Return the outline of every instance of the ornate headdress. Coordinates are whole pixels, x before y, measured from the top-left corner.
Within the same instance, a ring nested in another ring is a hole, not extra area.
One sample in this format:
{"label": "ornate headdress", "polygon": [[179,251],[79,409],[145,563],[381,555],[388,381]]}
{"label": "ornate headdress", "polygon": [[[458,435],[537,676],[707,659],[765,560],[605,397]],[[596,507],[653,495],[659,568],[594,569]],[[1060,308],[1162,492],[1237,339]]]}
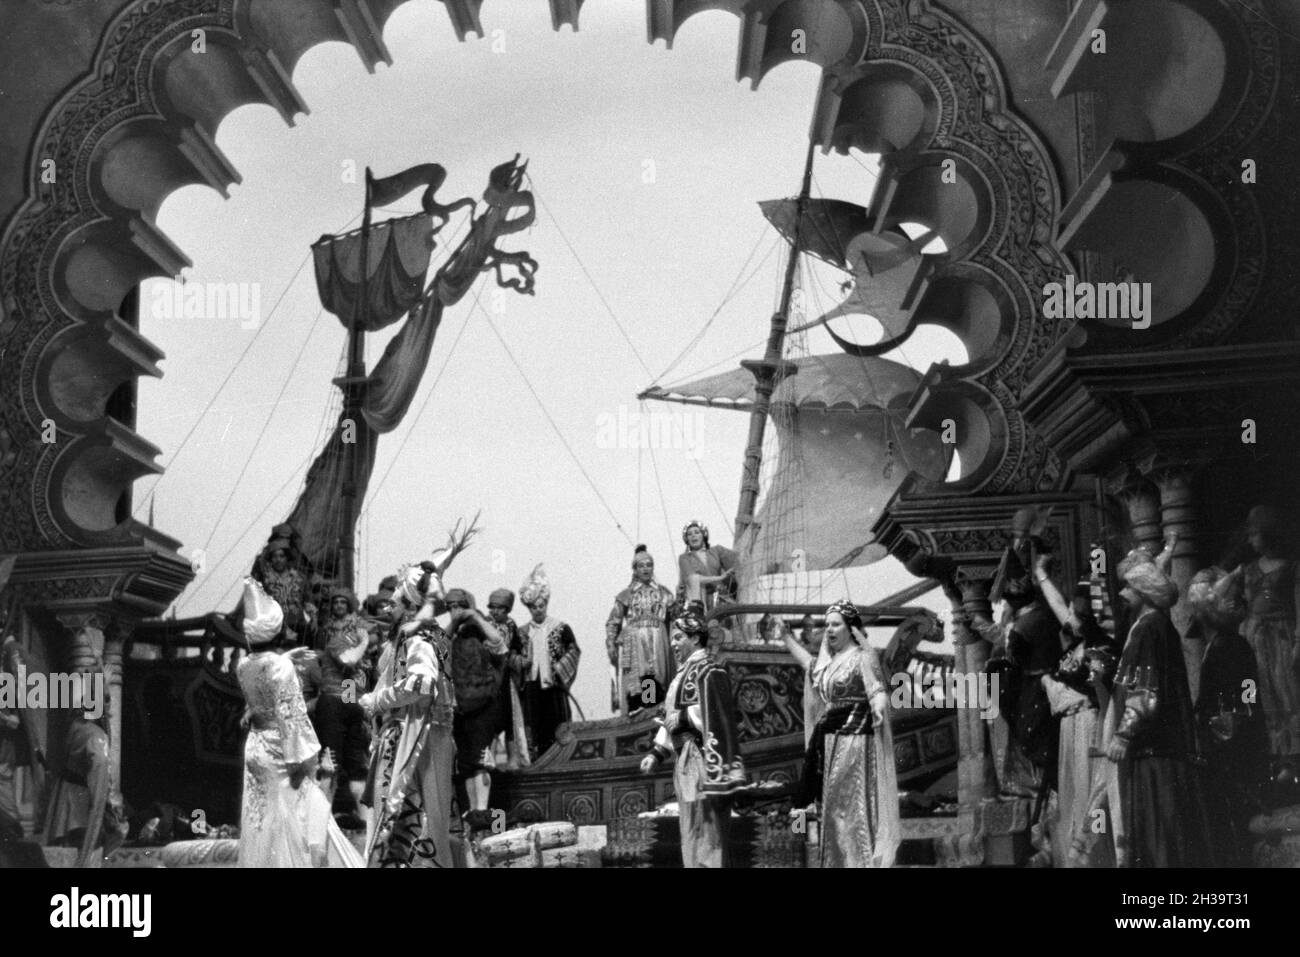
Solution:
{"label": "ornate headdress", "polygon": [[400,599],[413,608],[420,608],[426,601],[431,593],[441,590],[441,583],[436,572],[420,563],[402,565],[397,574],[397,582],[394,592],[394,600]]}
{"label": "ornate headdress", "polygon": [[683,527],[682,534],[683,542],[689,544],[687,537],[688,531],[692,528],[699,528],[703,537],[703,547],[709,547],[709,531],[707,526],[697,520],[691,520]]}
{"label": "ornate headdress", "polygon": [[266,644],[275,639],[283,626],[284,616],[280,605],[264,591],[260,583],[251,578],[244,579],[243,605],[244,617],[242,627],[245,638],[250,646]]}
{"label": "ornate headdress", "polygon": [[1146,546],[1140,546],[1130,551],[1120,563],[1117,570],[1121,580],[1157,608],[1168,609],[1176,603],[1178,598],[1178,588],[1153,557]]}
{"label": "ornate headdress", "polygon": [[650,560],[653,565],[653,558],[648,551],[648,548],[643,544],[638,544],[635,549],[632,564],[633,569],[635,569],[636,564],[643,557]]}
{"label": "ornate headdress", "polygon": [[520,600],[527,606],[531,606],[539,600],[549,600],[551,593],[549,581],[545,573],[543,564],[539,563],[520,587],[519,592]]}
{"label": "ornate headdress", "polygon": [[856,605],[848,599],[841,599],[828,606],[825,614],[838,613],[844,620],[846,625],[852,628],[862,628],[862,622],[861,615]]}
{"label": "ornate headdress", "polygon": [[702,617],[695,614],[690,610],[673,620],[673,628],[689,636],[693,637],[698,641],[707,641],[708,635],[707,625]]}

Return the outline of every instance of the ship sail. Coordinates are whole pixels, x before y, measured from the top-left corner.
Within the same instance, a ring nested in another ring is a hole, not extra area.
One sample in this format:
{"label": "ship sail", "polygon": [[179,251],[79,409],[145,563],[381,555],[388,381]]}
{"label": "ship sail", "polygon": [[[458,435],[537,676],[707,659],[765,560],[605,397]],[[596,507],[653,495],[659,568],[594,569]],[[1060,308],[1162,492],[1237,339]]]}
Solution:
{"label": "ship sail", "polygon": [[[933,238],[932,232],[913,239],[895,225],[876,230],[865,208],[842,200],[808,199],[801,218],[796,200],[786,199],[759,202],[760,209],[776,230],[801,251],[853,276],[846,299],[803,328],[825,325],[831,337],[846,354],[863,357],[880,355],[902,345],[916,328],[911,309],[906,307],[924,262],[920,249]],[[850,315],[869,315],[882,326],[883,334],[879,342],[866,345],[855,343],[836,332],[829,320]]]}
{"label": "ship sail", "polygon": [[[367,169],[367,197],[362,229],[338,236],[324,236],[313,245],[320,302],[349,329],[347,373],[335,381],[345,397],[336,426],[309,470],[304,487],[286,521],[299,532],[304,560],[318,573],[351,587],[354,579],[355,527],[375,462],[378,435],[392,431],[401,423],[425,373],[445,307],[456,304],[482,272],[495,269],[498,285],[531,295],[537,263],[525,252],[506,252],[495,246],[498,240],[533,223],[533,196],[521,187],[525,166],[516,158],[492,170],[481,213],[473,199],[465,198],[443,207],[433,195],[446,176],[439,164],[423,164],[382,180],[373,178]],[[471,228],[426,286],[425,280],[438,232],[456,208],[471,209]],[[422,213],[371,224],[370,207],[389,204],[423,185]],[[405,314],[407,319],[368,375],[365,369],[361,336],[397,322]],[[506,276],[506,267],[513,267],[517,275]]]}
{"label": "ship sail", "polygon": [[[909,471],[936,482],[945,475],[951,451],[931,429],[907,429],[903,405],[920,381],[920,374],[899,363],[879,357],[868,359],[833,353],[824,355],[803,355],[794,359],[795,370],[780,382],[772,395],[770,417],[776,431],[775,456],[755,522],[757,530],[751,544],[752,564],[763,574],[792,571],[792,556],[797,549],[806,571],[867,565],[885,556],[884,548],[872,543],[871,527]],[[686,383],[647,390],[643,398],[751,412],[755,402],[755,380],[747,370],[739,369]],[[843,503],[844,507],[800,508],[798,502]],[[817,463],[815,467],[802,469],[800,460]]]}
{"label": "ship sail", "polygon": [[[322,305],[348,328],[358,316],[360,331],[376,331],[394,323],[419,302],[422,296],[424,279],[436,244],[430,214],[420,213],[411,216],[375,223],[369,229],[366,282],[361,283],[362,233],[360,229],[338,236],[324,235],[312,246],[318,292]],[[364,308],[357,310],[364,285],[366,300]]]}

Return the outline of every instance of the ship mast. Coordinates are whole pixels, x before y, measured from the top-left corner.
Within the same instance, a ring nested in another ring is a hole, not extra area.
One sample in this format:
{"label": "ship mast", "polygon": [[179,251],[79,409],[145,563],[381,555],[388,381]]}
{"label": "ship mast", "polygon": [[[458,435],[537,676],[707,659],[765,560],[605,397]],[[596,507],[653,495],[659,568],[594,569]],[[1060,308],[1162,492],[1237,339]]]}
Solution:
{"label": "ship mast", "polygon": [[797,199],[795,221],[779,308],[772,318],[765,354],[761,360],[745,360],[740,364],[755,377],[755,398],[751,413],[735,527],[735,544],[738,549],[743,537],[752,524],[760,488],[759,476],[764,436],[773,393],[781,381],[796,372],[798,366],[784,358],[784,346],[798,262],[802,223],[810,195],[812,169],[814,156],[814,144],[810,135],[801,189]]}
{"label": "ship mast", "polygon": [[356,540],[356,526],[358,515],[358,492],[361,482],[360,470],[362,461],[356,438],[366,434],[360,427],[366,377],[364,359],[364,333],[368,295],[368,258],[371,223],[371,171],[367,166],[365,178],[365,195],[359,254],[359,289],[349,330],[347,370],[341,384],[344,394],[344,424],[351,423],[355,441],[344,443],[345,475],[341,491],[341,521],[339,531],[339,565],[336,576],[339,582],[349,589],[355,588]]}

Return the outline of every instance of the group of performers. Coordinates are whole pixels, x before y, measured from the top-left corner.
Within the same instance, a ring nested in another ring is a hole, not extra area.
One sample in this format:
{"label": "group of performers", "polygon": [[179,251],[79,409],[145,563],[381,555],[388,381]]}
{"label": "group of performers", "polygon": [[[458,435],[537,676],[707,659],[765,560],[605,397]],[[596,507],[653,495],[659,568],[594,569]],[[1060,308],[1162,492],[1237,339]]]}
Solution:
{"label": "group of performers", "polygon": [[[1098,619],[1098,591],[1081,585],[1068,600],[1055,578],[1058,561],[1036,530],[1032,510],[1020,513],[990,596],[983,597],[939,561],[929,566],[952,600],[956,641],[991,643],[985,674],[998,677],[999,707],[986,732],[999,788],[1005,798],[1028,800],[1033,809],[1038,864],[1065,866],[1204,866],[1248,863],[1247,824],[1270,777],[1294,778],[1297,747],[1296,572],[1273,540],[1281,518],[1265,508],[1250,513],[1250,543],[1257,556],[1230,571],[1215,566],[1197,573],[1185,590],[1191,625],[1181,636],[1169,614],[1183,594],[1170,575],[1173,535],[1160,555],[1135,547],[1114,569],[1121,601],[1113,628]],[[244,629],[252,652],[238,669],[249,707],[240,862],[252,865],[454,866],[449,815],[458,783],[469,829],[487,825],[494,740],[504,733],[514,743],[510,758],[524,763],[552,743],[555,727],[569,718],[568,697],[580,656],[571,628],[549,614],[550,587],[540,565],[519,590],[530,619],[519,627],[510,616],[515,596],[504,588],[492,593],[485,616],[465,590],[442,588],[448,559],[404,566],[365,611],[382,625],[358,637],[356,600],[335,591],[316,630],[321,650],[314,727],[294,657],[266,653],[289,634],[291,614],[251,579],[246,587]],[[709,605],[728,600],[735,555],[708,545],[707,528],[687,525],[677,593],[656,582],[654,561],[642,545],[633,554],[631,583],[618,596],[607,623],[607,650],[616,674],[614,705],[625,714],[662,705],[664,717],[640,770],[651,775],[672,760],[685,866],[727,867],[731,809],[749,787],[726,670],[714,659],[719,629],[705,622]],[[887,675],[856,606],[846,599],[826,608],[820,630],[811,621],[786,643],[806,672],[807,759],[804,785],[821,819],[820,862],[823,867],[888,867],[902,842]],[[327,738],[341,777],[370,812],[363,855],[344,839],[314,778],[315,760]],[[356,728],[374,728],[369,748],[357,746]],[[1187,667],[1188,647],[1197,648],[1200,669]],[[376,648],[382,653],[368,675],[366,660]]]}
{"label": "group of performers", "polygon": [[[570,626],[549,614],[550,587],[542,565],[533,570],[519,592],[531,620],[518,627],[510,616],[515,594],[503,588],[493,592],[484,616],[469,591],[443,588],[442,576],[474,531],[472,527],[453,541],[441,559],[404,566],[367,601],[364,616],[349,591],[330,591],[323,616],[292,617],[307,604],[283,599],[282,587],[308,581],[304,574],[289,582],[291,540],[271,538],[263,581],[247,578],[241,613],[248,653],[236,671],[246,699],[245,783],[241,816],[240,863],[244,866],[454,866],[450,814],[458,789],[467,831],[490,827],[490,773],[496,766],[494,744],[505,738],[513,765],[524,765],[553,742],[556,726],[569,719],[569,693],[581,655]],[[342,829],[366,829],[365,853],[357,853]],[[347,807],[335,819],[327,793],[333,781]],[[316,636],[315,649],[296,644],[304,633]],[[302,632],[291,626],[315,618]],[[445,629],[436,619],[448,615]]]}
{"label": "group of performers", "polygon": [[[1168,535],[1158,556],[1145,546],[1132,549],[1115,568],[1120,601],[1113,630],[1102,626],[1096,616],[1098,604],[1085,581],[1068,603],[1053,577],[1057,561],[1034,531],[1032,509],[1021,512],[989,598],[1006,606],[996,622],[989,606],[951,576],[942,575],[953,606],[957,642],[991,641],[993,650],[985,671],[1000,678],[1000,714],[990,722],[989,736],[1000,793],[1033,800],[1037,854],[1031,862],[1039,865],[1144,867],[1239,866],[1250,864],[1248,820],[1267,806],[1268,795],[1294,785],[1297,754],[1296,604],[1300,589],[1294,565],[1280,554],[1277,538],[1283,520],[1273,508],[1255,508],[1248,518],[1248,541],[1256,556],[1229,571],[1216,565],[1196,572],[1182,592],[1169,573],[1177,535]],[[1190,622],[1181,635],[1169,613],[1184,596]]]}

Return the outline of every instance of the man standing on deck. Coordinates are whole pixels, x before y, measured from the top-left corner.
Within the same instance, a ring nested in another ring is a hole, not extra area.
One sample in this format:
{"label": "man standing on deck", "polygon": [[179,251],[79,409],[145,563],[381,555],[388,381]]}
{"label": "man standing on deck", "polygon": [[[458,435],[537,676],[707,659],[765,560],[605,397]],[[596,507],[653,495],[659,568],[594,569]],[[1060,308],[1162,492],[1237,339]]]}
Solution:
{"label": "man standing on deck", "polygon": [[492,741],[503,728],[502,707],[508,646],[494,625],[477,610],[473,594],[456,587],[446,592],[446,604],[451,617],[447,633],[451,646],[452,673],[456,702],[454,733],[456,748],[456,778],[464,782],[469,807],[463,816],[470,829],[486,829],[491,823],[489,804],[491,781],[490,773],[494,766],[491,750]]}
{"label": "man standing on deck", "polygon": [[708,656],[708,630],[702,619],[689,612],[672,623],[671,642],[681,668],[671,682],[665,700],[665,716],[656,735],[652,752],[641,761],[640,772],[651,775],[662,761],[676,753],[673,780],[679,811],[683,867],[729,867],[727,840],[732,797],[748,785],[740,752],[730,684],[725,669]]}
{"label": "man standing on deck", "polygon": [[329,597],[329,617],[319,631],[321,647],[318,653],[320,691],[315,712],[315,725],[321,745],[332,751],[338,782],[347,786],[335,803],[342,811],[340,826],[348,830],[357,830],[365,826],[359,815],[359,803],[363,794],[368,767],[368,735],[364,711],[357,701],[367,689],[366,677],[361,666],[369,646],[369,633],[356,613],[356,598],[349,588],[336,587]]}

